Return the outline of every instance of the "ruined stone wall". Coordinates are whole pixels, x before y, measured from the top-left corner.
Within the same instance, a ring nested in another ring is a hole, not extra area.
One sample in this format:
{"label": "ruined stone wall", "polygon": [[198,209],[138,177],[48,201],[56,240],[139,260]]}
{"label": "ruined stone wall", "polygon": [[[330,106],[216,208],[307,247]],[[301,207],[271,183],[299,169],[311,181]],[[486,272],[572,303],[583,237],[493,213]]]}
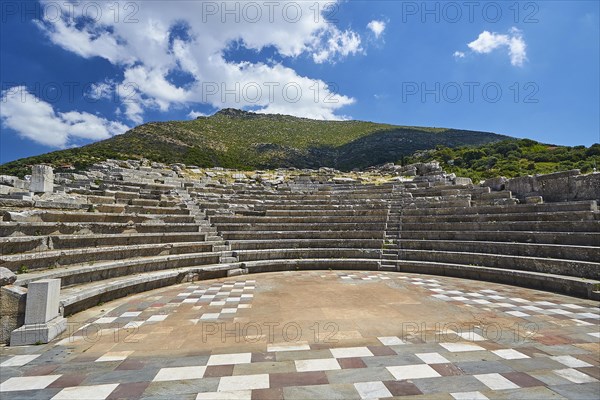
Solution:
{"label": "ruined stone wall", "polygon": [[[542,196],[545,201],[552,202],[569,201],[600,200],[600,173],[581,175],[579,170],[571,170],[552,174],[520,177],[507,180],[503,183],[503,189],[511,191],[513,195],[521,200],[531,196]],[[495,190],[502,190],[496,184],[496,180],[489,180],[484,183],[484,186],[488,186]]]}

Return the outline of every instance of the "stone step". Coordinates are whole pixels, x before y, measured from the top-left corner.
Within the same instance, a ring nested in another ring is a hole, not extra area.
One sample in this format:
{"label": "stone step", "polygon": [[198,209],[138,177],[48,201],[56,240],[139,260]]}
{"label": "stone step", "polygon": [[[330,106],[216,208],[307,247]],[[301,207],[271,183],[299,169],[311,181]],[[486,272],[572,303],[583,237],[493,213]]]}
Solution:
{"label": "stone step", "polygon": [[560,293],[572,296],[596,300],[600,300],[600,296],[596,288],[600,286],[600,281],[562,275],[529,271],[468,265],[459,263],[447,263],[404,260],[398,260],[396,264],[397,272],[426,274],[455,277],[480,281],[487,281]]}
{"label": "stone step", "polygon": [[480,240],[484,241],[501,242],[532,243],[583,246],[597,246],[600,241],[600,233],[584,232],[559,232],[517,231],[479,231],[475,230],[471,231],[452,230],[446,231],[416,231],[402,230],[402,238],[407,239],[434,240],[458,240],[475,241]]}
{"label": "stone step", "polygon": [[491,241],[431,240],[416,240],[404,238],[398,241],[401,249],[412,250],[447,251],[460,252],[483,253],[499,254],[516,256],[566,259],[582,261],[600,262],[600,247],[546,244],[524,243],[496,242]]}
{"label": "stone step", "polygon": [[157,224],[137,224],[101,222],[97,223],[55,223],[51,222],[29,223],[25,223],[3,222],[0,226],[0,237],[5,236],[35,236],[58,235],[65,235],[72,234],[76,235],[95,234],[118,234],[141,233],[165,233],[200,232],[205,228],[195,224]]}
{"label": "stone step", "polygon": [[600,279],[600,263],[572,260],[535,257],[527,257],[498,254],[461,252],[418,250],[411,250],[401,249],[399,255],[399,259],[413,261],[445,262],[450,263],[483,266],[497,268],[515,269],[526,271],[545,273],[549,273],[558,275],[573,276],[589,279]]}
{"label": "stone step", "polygon": [[173,223],[189,223],[194,222],[194,217],[187,215],[133,214],[124,214],[102,213],[97,212],[39,211],[29,212],[13,212],[7,211],[3,213],[4,221],[13,222],[56,222],[65,223],[69,222],[86,223],[97,222],[120,223],[137,223],[150,222]]}
{"label": "stone step", "polygon": [[246,261],[241,263],[241,267],[249,273],[257,273],[286,271],[309,270],[350,270],[377,271],[380,265],[380,261],[376,259],[351,259],[347,258],[343,259],[327,258],[308,258],[306,259],[276,259],[268,260]]}
{"label": "stone step", "polygon": [[314,230],[337,231],[352,231],[356,230],[373,231],[383,231],[384,227],[384,223],[355,223],[350,222],[346,223],[330,223],[326,224],[312,223],[278,224],[259,223],[249,224],[221,224],[217,226],[219,232],[223,233],[230,231],[281,231]]}
{"label": "stone step", "polygon": [[240,264],[214,264],[182,268],[166,271],[159,271],[139,274],[132,276],[114,278],[99,282],[94,282],[61,290],[60,302],[64,316],[68,316],[99,304],[108,302],[125,296],[179,283],[191,277],[195,279],[211,279],[227,277],[228,271],[238,269]]}
{"label": "stone step", "polygon": [[378,250],[368,249],[328,248],[317,248],[295,249],[278,249],[256,250],[238,250],[233,253],[242,262],[247,261],[268,260],[279,259],[302,258],[350,258],[373,259],[380,259],[382,253]]}
{"label": "stone step", "polygon": [[358,248],[379,249],[381,246],[381,239],[351,239],[341,238],[339,239],[288,239],[266,240],[246,240],[242,241],[234,240],[229,241],[232,250],[251,250],[266,249],[289,248]]}
{"label": "stone step", "polygon": [[439,215],[421,216],[411,216],[405,215],[401,218],[403,223],[428,223],[433,222],[437,223],[452,222],[485,222],[490,221],[494,222],[515,221],[600,221],[600,213],[588,211],[569,211],[565,212],[531,213],[484,214]]}
{"label": "stone step", "polygon": [[188,242],[203,242],[207,240],[216,241],[222,240],[220,237],[208,238],[206,233],[198,233],[194,232],[187,233],[126,234],[104,235],[65,235],[41,236],[0,237],[0,255],[4,255],[34,252],[40,252],[50,250],[65,250],[111,246],[127,246],[149,244],[158,244]]}
{"label": "stone step", "polygon": [[65,250],[52,250],[29,253],[6,255],[0,257],[0,266],[15,272],[22,270],[34,271],[42,269],[49,269],[78,264],[83,265],[94,265],[99,262],[165,255],[173,255],[216,251],[212,247],[223,242],[194,242],[192,243],[180,243],[150,244],[127,246],[113,246]]}
{"label": "stone step", "polygon": [[30,282],[41,279],[49,279],[60,278],[62,287],[76,285],[88,282],[94,282],[116,277],[120,277],[139,273],[180,268],[206,264],[219,264],[221,255],[221,252],[205,252],[201,253],[190,253],[186,254],[157,256],[104,262],[100,262],[93,265],[75,265],[67,267],[61,267],[49,269],[19,275],[14,285],[25,286]]}
{"label": "stone step", "polygon": [[179,207],[161,207],[145,206],[123,205],[113,205],[101,204],[94,207],[97,212],[104,213],[146,214],[163,215],[190,215],[190,210]]}
{"label": "stone step", "polygon": [[356,239],[376,239],[381,242],[384,236],[384,232],[378,230],[370,231],[356,230],[336,231],[318,230],[306,231],[298,230],[282,231],[279,230],[275,231],[228,231],[222,233],[224,239],[229,241],[238,240],[269,240],[274,242],[281,240],[292,240],[297,239],[302,240],[307,239],[320,241],[320,240],[343,239],[353,240]]}
{"label": "stone step", "polygon": [[215,216],[210,218],[210,223],[218,225],[245,224],[251,223],[272,224],[290,224],[315,223],[329,224],[346,223],[357,223],[368,222],[373,223],[386,221],[385,215],[366,215],[364,216],[297,216],[293,217],[289,216],[272,217],[250,216]]}
{"label": "stone step", "polygon": [[524,213],[557,212],[580,211],[597,211],[597,201],[583,201],[581,202],[547,203],[543,204],[522,204],[510,206],[487,206],[459,208],[442,208],[422,210],[418,209],[407,209],[403,210],[403,214],[407,216],[412,215],[416,216],[446,215],[479,214],[493,214]]}
{"label": "stone step", "polygon": [[490,221],[488,222],[444,222],[438,223],[434,222],[424,223],[403,223],[403,229],[415,231],[419,230],[426,231],[454,231],[458,230],[471,231],[530,231],[553,232],[562,232],[566,231],[579,232],[600,232],[600,223],[597,221],[508,221],[496,222]]}

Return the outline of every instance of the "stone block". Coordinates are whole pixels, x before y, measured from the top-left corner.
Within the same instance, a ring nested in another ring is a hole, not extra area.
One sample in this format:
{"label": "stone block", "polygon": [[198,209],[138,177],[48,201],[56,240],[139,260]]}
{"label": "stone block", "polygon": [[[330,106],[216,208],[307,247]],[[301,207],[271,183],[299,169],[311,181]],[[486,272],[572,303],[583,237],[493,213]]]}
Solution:
{"label": "stone block", "polygon": [[13,284],[16,280],[16,276],[13,272],[6,268],[2,267],[0,267],[0,286],[4,286]]}
{"label": "stone block", "polygon": [[36,193],[46,193],[53,192],[54,188],[54,175],[53,170],[50,166],[42,165],[35,165],[32,169],[32,174],[30,187],[30,191]]}
{"label": "stone block", "polygon": [[460,177],[456,177],[454,181],[454,184],[457,185],[472,185],[473,183],[471,179],[472,178]]}
{"label": "stone block", "polygon": [[60,279],[46,279],[30,283],[28,287],[28,293],[26,309],[25,324],[30,324],[43,323],[49,321],[58,316],[59,312]]}
{"label": "stone block", "polygon": [[491,190],[498,191],[503,190],[508,180],[504,177],[498,177],[494,178],[488,179],[483,182],[483,186],[491,188]]}
{"label": "stone block", "polygon": [[25,307],[27,292],[25,288],[18,286],[8,285],[6,286],[0,287],[0,343],[9,344],[11,332],[23,324],[24,321]]}
{"label": "stone block", "polygon": [[528,204],[541,204],[543,203],[543,199],[542,196],[530,196],[525,198],[525,203]]}
{"label": "stone block", "polygon": [[25,345],[39,343],[47,343],[60,334],[66,329],[66,320],[59,315],[60,279],[47,279],[31,282],[28,286],[25,313],[25,324],[11,333],[10,342],[10,346],[21,345]]}

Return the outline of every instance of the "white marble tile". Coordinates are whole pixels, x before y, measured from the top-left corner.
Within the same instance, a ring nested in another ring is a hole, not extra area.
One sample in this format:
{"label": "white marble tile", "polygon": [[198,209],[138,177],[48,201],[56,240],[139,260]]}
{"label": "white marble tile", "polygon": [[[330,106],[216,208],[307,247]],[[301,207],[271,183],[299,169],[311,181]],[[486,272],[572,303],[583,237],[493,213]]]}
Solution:
{"label": "white marble tile", "polygon": [[554,308],[556,309],[550,309],[544,310],[548,313],[552,314],[569,315],[574,314],[570,311],[565,310],[558,308]]}
{"label": "white marble tile", "polygon": [[389,337],[378,337],[378,339],[383,345],[387,346],[398,345],[402,345],[406,343],[399,338],[395,336],[391,336]]}
{"label": "white marble tile", "polygon": [[579,313],[575,315],[579,318],[590,319],[599,319],[600,317],[600,315],[599,314],[591,313]]}
{"label": "white marble tile", "polygon": [[523,306],[522,308],[529,311],[533,311],[537,312],[539,311],[543,311],[543,309],[539,307],[530,305],[528,306]]}
{"label": "white marble tile", "polygon": [[487,397],[480,392],[478,391],[474,391],[476,392],[464,392],[450,393],[451,396],[456,400],[489,400],[488,397]]}
{"label": "white marble tile", "polygon": [[576,319],[570,319],[578,326],[589,326],[594,325],[594,324],[584,321]]}
{"label": "white marble tile", "polygon": [[479,304],[491,304],[491,302],[487,300],[483,299],[476,299],[472,300],[474,303]]}
{"label": "white marble tile", "polygon": [[511,298],[512,301],[520,303],[531,303],[531,301],[526,299],[520,298]]}
{"label": "white marble tile", "polygon": [[275,343],[267,345],[267,351],[270,352],[293,351],[310,350],[310,346],[305,342],[300,343]]}
{"label": "white marble tile", "polygon": [[556,306],[557,304],[551,302],[545,301],[537,301],[534,303],[546,306]]}
{"label": "white marble tile", "polygon": [[518,317],[527,317],[531,315],[524,313],[520,311],[508,311],[505,313]]}
{"label": "white marble tile", "polygon": [[16,367],[25,365],[40,356],[40,354],[33,354],[31,355],[17,355],[10,358],[0,364],[0,367]]}
{"label": "white marble tile", "polygon": [[18,391],[31,390],[37,390],[45,388],[59,378],[62,375],[46,375],[44,376],[14,377],[8,379],[0,384],[0,392]]}
{"label": "white marble tile", "polygon": [[251,353],[235,353],[231,354],[215,354],[210,356],[207,364],[208,366],[215,365],[226,365],[245,364],[251,362]]}
{"label": "white marble tile", "polygon": [[461,296],[455,296],[450,298],[456,301],[464,301],[469,300],[465,297]]}
{"label": "white marble tile", "polygon": [[237,312],[237,308],[223,308],[221,311],[222,314],[233,314]]}
{"label": "white marble tile", "polygon": [[552,359],[568,367],[573,368],[587,367],[591,367],[592,365],[586,362],[580,360],[572,356],[568,355],[563,355],[561,356],[555,356],[549,357]]}
{"label": "white marble tile", "polygon": [[327,359],[319,359],[299,360],[295,360],[296,369],[298,372],[317,371],[336,370],[341,369],[340,365],[335,358],[329,358]]}
{"label": "white marble tile", "polygon": [[462,338],[469,341],[482,341],[486,340],[485,338],[478,334],[472,331],[457,332],[453,331],[448,332],[453,333]]}
{"label": "white marble tile", "polygon": [[128,317],[136,317],[140,315],[142,313],[138,311],[136,312],[126,312],[120,315],[122,316],[119,316],[125,318]]}
{"label": "white marble tile", "polygon": [[492,373],[488,374],[473,375],[473,376],[492,390],[518,389],[520,387],[498,373]]}
{"label": "white marble tile", "polygon": [[125,360],[129,355],[133,353],[133,351],[118,351],[116,352],[108,352],[102,356],[95,360],[95,362],[101,362],[120,361]]}
{"label": "white marble tile", "polygon": [[199,379],[203,378],[206,368],[205,366],[187,366],[185,367],[179,367],[161,368],[155,377],[154,376],[153,382],[182,380]]}
{"label": "white marble tile", "polygon": [[151,315],[147,320],[147,322],[156,322],[163,321],[169,316],[167,315]]}
{"label": "white marble tile", "polygon": [[248,309],[253,307],[252,306],[251,304],[240,304],[239,303],[238,308],[242,309],[240,308],[244,308]]}
{"label": "white marble tile", "polygon": [[561,304],[561,306],[566,308],[573,309],[581,309],[585,307],[583,307],[578,305],[572,304]]}
{"label": "white marble tile", "polygon": [[415,365],[391,366],[386,368],[394,377],[397,380],[416,379],[425,378],[440,377],[441,375],[427,364],[419,364]]}
{"label": "white marble tile", "polygon": [[226,304],[227,303],[223,300],[219,301],[212,301],[210,304],[210,306],[222,306]]}
{"label": "white marble tile", "polygon": [[198,299],[194,298],[190,298],[192,299],[185,299],[181,302],[184,303],[197,303],[198,301]]}
{"label": "white marble tile", "polygon": [[434,364],[449,363],[449,360],[448,360],[444,357],[438,353],[433,352],[431,353],[420,353],[414,354],[420,359],[427,364]]}
{"label": "white marble tile", "polygon": [[106,324],[114,322],[117,318],[118,317],[102,317],[93,322],[95,323],[98,324]]}
{"label": "white marble tile", "polygon": [[114,384],[107,384],[84,386],[69,387],[63,389],[52,398],[52,400],[80,400],[84,399],[88,400],[105,400],[118,386],[117,382]]}
{"label": "white marble tile", "polygon": [[226,376],[221,378],[217,389],[219,392],[261,389],[269,388],[269,374],[256,374],[254,375],[248,375]]}
{"label": "white marble tile", "polygon": [[195,400],[251,400],[252,396],[252,390],[241,390],[239,391],[232,391],[212,392],[208,392],[198,393]]}
{"label": "white marble tile", "polygon": [[219,318],[220,314],[221,313],[204,313],[200,318],[200,320],[215,320]]}
{"label": "white marble tile", "polygon": [[491,295],[486,297],[490,298],[488,299],[497,300],[501,300],[506,298],[506,297],[498,295]]}
{"label": "white marble tile", "polygon": [[485,290],[481,290],[480,292],[485,293],[497,293],[497,291],[496,290],[486,289]]}
{"label": "white marble tile", "polygon": [[507,360],[516,359],[523,359],[530,358],[530,357],[516,350],[512,349],[500,349],[498,350],[493,350],[492,353],[493,353],[504,359],[509,359]]}
{"label": "white marble tile", "polygon": [[347,348],[334,348],[330,349],[332,355],[336,358],[345,358],[362,357],[366,357],[373,356],[372,352],[366,347],[349,347]]}
{"label": "white marble tile", "polygon": [[600,332],[590,332],[592,333],[588,333],[588,335],[598,338],[600,338]]}
{"label": "white marble tile", "polygon": [[577,370],[570,368],[566,369],[558,370],[553,371],[558,375],[574,383],[580,384],[581,383],[587,383],[596,382],[598,381],[594,378]]}
{"label": "white marble tile", "polygon": [[376,399],[383,398],[392,397],[391,393],[384,384],[380,381],[376,381],[372,382],[363,382],[355,383],[354,386],[356,390],[362,399]]}
{"label": "white marble tile", "polygon": [[438,294],[436,295],[432,295],[432,297],[437,298],[443,300],[448,300],[451,298],[443,294]]}
{"label": "white marble tile", "polygon": [[482,347],[477,345],[466,343],[458,342],[456,343],[450,342],[446,343],[440,343],[440,345],[450,352],[456,352],[477,351],[481,351],[486,350]]}

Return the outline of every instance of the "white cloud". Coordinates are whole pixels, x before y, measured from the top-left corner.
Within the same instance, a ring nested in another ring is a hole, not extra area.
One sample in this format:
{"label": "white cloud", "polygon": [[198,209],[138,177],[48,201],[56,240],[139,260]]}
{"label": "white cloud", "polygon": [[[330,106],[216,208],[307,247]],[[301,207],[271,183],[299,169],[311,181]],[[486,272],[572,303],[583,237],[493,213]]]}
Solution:
{"label": "white cloud", "polygon": [[189,119],[190,118],[195,119],[199,117],[206,117],[207,115],[207,114],[193,110],[188,114]]}
{"label": "white cloud", "polygon": [[372,20],[367,24],[367,28],[371,30],[377,39],[381,36],[386,28],[386,24],[384,21]]}
{"label": "white cloud", "polygon": [[[258,51],[268,47],[274,48],[279,57],[309,56],[316,63],[332,63],[363,52],[361,37],[355,31],[341,29],[328,21],[325,15],[332,5],[330,0],[307,2],[286,1],[265,3],[181,1],[169,1],[169,8],[159,1],[135,3],[140,6],[132,17],[137,23],[126,22],[123,14],[116,23],[112,2],[96,2],[102,11],[98,20],[82,23],[67,17],[38,21],[38,25],[53,43],[84,58],[101,57],[122,69],[124,80],[116,83],[124,115],[136,124],[142,122],[144,113],[148,108],[167,111],[172,107],[205,104],[218,108],[223,107],[252,108],[262,112],[273,111],[305,117],[335,119],[343,118],[337,112],[344,106],[353,103],[354,99],[332,92],[323,81],[312,79],[276,62],[229,62],[224,54],[232,43],[238,43],[248,49]],[[301,98],[291,100],[283,88],[300,88]],[[174,74],[182,74],[191,78],[186,84],[179,84],[170,77]],[[253,95],[256,85],[262,89],[257,97]],[[237,96],[226,91],[239,88]],[[381,34],[385,26],[374,26]],[[235,15],[225,13],[225,8],[234,11]],[[259,15],[254,11],[260,6]]]}
{"label": "white cloud", "polygon": [[70,141],[75,138],[98,140],[106,139],[112,136],[123,133],[130,128],[118,122],[111,121],[86,112],[73,111],[62,113],[55,111],[51,104],[41,100],[32,94],[23,86],[9,88],[2,92],[1,104],[2,108],[1,122],[8,128],[15,130],[21,136],[50,147],[64,148],[68,146]]}
{"label": "white cloud", "polygon": [[459,58],[465,58],[466,54],[464,52],[460,51],[455,51],[453,54],[454,57],[458,59]]}
{"label": "white cloud", "polygon": [[527,59],[526,48],[527,47],[521,31],[519,29],[512,27],[508,34],[504,34],[492,33],[488,31],[484,31],[479,35],[477,39],[469,43],[468,46],[474,52],[482,54],[488,54],[497,49],[502,48],[506,48],[510,57],[512,66],[522,66]]}
{"label": "white cloud", "polygon": [[113,96],[115,87],[115,82],[107,79],[107,80],[101,82],[93,83],[91,84],[89,89],[86,95],[89,99],[96,100],[105,99],[109,99]]}

